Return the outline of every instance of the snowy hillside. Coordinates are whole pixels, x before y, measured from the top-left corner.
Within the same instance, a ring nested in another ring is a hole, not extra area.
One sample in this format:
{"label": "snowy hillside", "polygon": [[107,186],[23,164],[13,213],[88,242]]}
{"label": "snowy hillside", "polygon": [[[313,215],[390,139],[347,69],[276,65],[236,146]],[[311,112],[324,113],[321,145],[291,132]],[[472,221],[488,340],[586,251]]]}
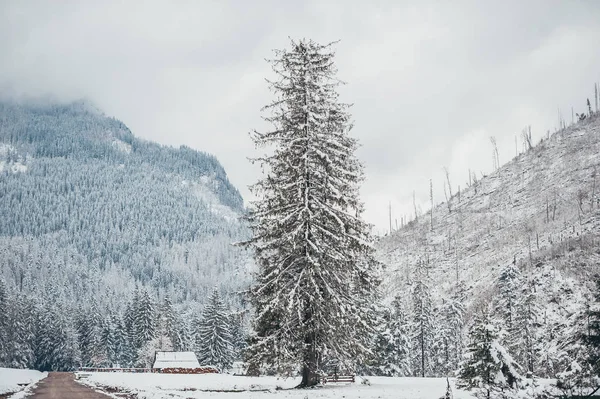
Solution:
{"label": "snowy hillside", "polygon": [[600,118],[596,117],[569,127],[546,138],[540,143],[491,174],[470,185],[467,189],[453,195],[449,204],[443,203],[434,207],[432,215],[428,212],[389,236],[382,238],[377,245],[381,260],[388,265],[384,288],[388,301],[399,294],[408,312],[412,312],[411,295],[415,282],[417,265],[426,271],[435,308],[438,312],[450,298],[464,297],[466,325],[478,307],[484,303],[506,310],[500,290],[500,276],[514,265],[519,275],[513,288],[515,297],[526,291],[534,296],[535,310],[532,322],[535,327],[536,352],[543,355],[531,369],[538,375],[553,375],[564,367],[566,361],[564,346],[577,328],[593,287],[591,276],[600,271],[600,177]]}
{"label": "snowy hillside", "polygon": [[[82,348],[82,330],[74,337],[76,314],[80,328],[90,328],[93,334],[114,329],[121,324],[126,307],[137,301],[138,287],[141,298],[148,293],[153,314],[147,316],[152,320],[164,311],[162,303],[167,297],[175,308],[170,326],[177,324],[180,346],[193,340],[191,321],[197,319],[210,292],[217,287],[230,307],[239,306],[238,291],[247,287],[249,257],[243,250],[230,244],[248,237],[247,228],[238,220],[244,210],[242,198],[215,157],[183,146],[176,149],[136,138],[123,123],[82,102],[64,105],[0,103],[0,259],[0,327],[6,314],[10,323],[7,332],[0,329],[0,341],[10,336],[8,347],[0,346],[0,365],[37,368],[45,370],[70,368],[81,359],[83,364],[105,364],[106,357],[98,357],[91,363],[92,354]],[[69,346],[79,338],[81,353],[75,344],[70,350],[41,348],[47,343],[34,342],[31,334],[48,334],[52,344]],[[104,340],[98,347],[106,348],[111,343]]]}

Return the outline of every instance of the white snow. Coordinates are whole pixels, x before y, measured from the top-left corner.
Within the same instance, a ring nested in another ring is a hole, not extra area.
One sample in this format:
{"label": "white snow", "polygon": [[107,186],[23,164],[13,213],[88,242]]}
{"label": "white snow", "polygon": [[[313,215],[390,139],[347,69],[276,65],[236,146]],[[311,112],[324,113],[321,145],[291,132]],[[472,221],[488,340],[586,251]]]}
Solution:
{"label": "white snow", "polygon": [[0,172],[4,171],[5,168],[9,170],[13,173],[19,173],[26,172],[28,168],[27,165],[25,165],[19,162],[15,162],[8,164],[4,161],[0,161]]}
{"label": "white snow", "polygon": [[[19,156],[20,160],[10,162],[10,163],[5,160],[0,160],[0,173],[7,169],[13,173],[26,172],[28,169],[27,165],[22,162],[23,158]],[[10,144],[0,143],[0,158],[4,157],[10,152],[16,152],[16,148]]]}
{"label": "white snow", "polygon": [[[273,377],[250,377],[219,374],[186,375],[164,374],[105,373],[91,373],[90,377],[78,381],[98,389],[110,387],[131,393],[139,399],[180,398],[240,398],[240,392],[246,391],[243,397],[258,399],[294,398],[303,399],[307,396],[311,398],[328,398],[363,399],[368,398],[391,399],[429,399],[442,397],[446,390],[446,380],[442,378],[413,378],[367,377],[370,385],[362,383],[363,377],[357,377],[355,383],[328,384],[311,389],[292,390],[299,382],[298,378],[284,379]],[[454,399],[474,399],[470,393],[454,389]],[[450,381],[454,388],[454,380]]]}
{"label": "white snow", "polygon": [[35,370],[19,369],[0,368],[0,395],[3,394],[17,392],[23,390],[25,386],[19,386],[19,384],[32,384],[47,376],[47,373],[43,373]]}
{"label": "white snow", "polygon": [[209,176],[201,176],[198,182],[192,182],[182,179],[181,186],[187,189],[191,189],[193,194],[207,205],[212,213],[228,221],[233,221],[238,220],[239,216],[236,212],[227,206],[222,204],[219,199],[214,193],[211,187],[216,184],[213,178]]}
{"label": "white snow", "polygon": [[198,361],[194,352],[156,352],[155,362],[154,363],[153,368],[157,369],[168,368],[199,368],[200,366]]}
{"label": "white snow", "polygon": [[132,149],[131,145],[120,140],[116,139],[115,138],[112,142],[112,146],[116,148],[118,150],[125,153],[130,154],[132,150]]}

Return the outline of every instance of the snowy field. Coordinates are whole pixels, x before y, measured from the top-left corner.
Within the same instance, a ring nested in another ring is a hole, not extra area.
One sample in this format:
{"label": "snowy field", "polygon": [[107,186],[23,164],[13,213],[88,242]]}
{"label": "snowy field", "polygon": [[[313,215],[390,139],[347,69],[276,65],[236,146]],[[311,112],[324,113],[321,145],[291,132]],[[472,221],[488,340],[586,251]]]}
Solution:
{"label": "snowy field", "polygon": [[1,368],[0,369],[0,395],[19,391],[25,388],[18,384],[32,384],[47,376],[47,373],[43,373],[38,371],[31,370]]}
{"label": "snowy field", "polygon": [[[192,375],[117,373],[91,373],[91,377],[79,381],[98,389],[115,388],[119,391],[137,394],[137,399],[182,398],[262,399],[291,398],[324,398],[365,399],[369,398],[388,399],[436,399],[442,397],[446,390],[446,380],[441,378],[402,378],[368,377],[371,385],[361,384],[362,378],[358,376],[355,384],[334,384],[322,386],[307,390],[297,390],[289,389],[298,384],[299,379],[280,379],[276,377],[251,377],[216,374]],[[454,399],[474,399],[472,395],[463,391],[454,390]]]}

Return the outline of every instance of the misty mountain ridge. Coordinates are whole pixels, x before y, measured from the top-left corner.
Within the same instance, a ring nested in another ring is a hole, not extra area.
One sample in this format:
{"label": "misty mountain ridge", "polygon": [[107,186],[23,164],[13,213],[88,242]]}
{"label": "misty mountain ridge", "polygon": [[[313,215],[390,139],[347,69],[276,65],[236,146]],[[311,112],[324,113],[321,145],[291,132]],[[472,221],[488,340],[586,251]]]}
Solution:
{"label": "misty mountain ridge", "polygon": [[123,122],[107,116],[84,100],[68,104],[0,101],[0,252],[5,260],[0,266],[0,274],[10,288],[40,297],[53,297],[65,305],[88,300],[100,307],[120,308],[136,285],[146,286],[157,296],[169,296],[177,303],[193,301],[204,302],[207,293],[216,285],[224,291],[234,290],[245,283],[246,253],[230,244],[247,237],[247,231],[238,220],[244,210],[243,201],[237,189],[229,182],[226,172],[214,156],[183,146],[177,149],[136,138]]}

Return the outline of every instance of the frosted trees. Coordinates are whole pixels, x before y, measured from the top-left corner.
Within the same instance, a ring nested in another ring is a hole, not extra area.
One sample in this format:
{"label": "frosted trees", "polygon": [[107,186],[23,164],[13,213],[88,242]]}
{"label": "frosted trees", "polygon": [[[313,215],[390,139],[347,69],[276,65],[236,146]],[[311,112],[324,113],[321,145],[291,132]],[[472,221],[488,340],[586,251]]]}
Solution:
{"label": "frosted trees", "polygon": [[133,319],[134,323],[133,328],[133,335],[135,346],[139,348],[152,339],[155,335],[155,317],[154,306],[147,291],[144,289],[139,296],[137,303],[134,303],[134,312]]}
{"label": "frosted trees", "polygon": [[273,154],[256,159],[264,168],[266,176],[252,187],[257,198],[249,217],[254,236],[248,243],[254,250],[259,272],[251,292],[256,312],[254,345],[250,348],[251,359],[256,364],[268,363],[281,372],[292,373],[301,368],[302,378],[301,387],[317,384],[322,362],[336,358],[342,366],[350,367],[366,353],[365,338],[370,327],[362,321],[364,303],[358,302],[353,294],[370,291],[373,284],[370,269],[373,263],[368,225],[361,219],[363,207],[358,197],[359,184],[362,179],[362,167],[354,154],[358,142],[347,134],[351,127],[348,105],[338,102],[336,70],[330,45],[320,45],[309,40],[291,41],[291,49],[278,51],[271,63],[278,79],[269,83],[277,99],[264,109],[271,113],[264,118],[274,126],[273,130],[265,133],[254,132],[253,139],[257,147],[275,146]]}
{"label": "frosted trees", "polygon": [[412,368],[414,375],[423,377],[431,375],[432,371],[431,356],[434,338],[433,309],[428,276],[423,262],[419,259],[415,271],[415,278],[412,295],[413,309],[413,318],[411,326],[412,355]]}
{"label": "frosted trees", "polygon": [[218,291],[215,289],[203,312],[203,317],[198,329],[197,336],[199,361],[203,364],[215,366],[222,370],[230,368],[232,364],[233,350],[232,339],[227,311],[219,296]]}
{"label": "frosted trees", "polygon": [[540,312],[536,298],[536,294],[530,283],[526,287],[521,290],[513,327],[509,338],[511,342],[510,347],[515,356],[515,360],[520,364],[529,375],[534,376],[538,367],[541,351],[539,339],[539,327],[538,316]]}
{"label": "frosted trees", "polygon": [[410,338],[409,323],[406,317],[400,298],[395,298],[392,304],[392,310],[388,326],[387,333],[390,346],[388,351],[385,355],[385,359],[382,363],[386,370],[385,375],[398,376],[408,376],[411,374],[410,353]]}
{"label": "frosted trees", "polygon": [[7,346],[8,340],[8,327],[9,321],[8,317],[9,313],[8,300],[8,296],[6,288],[4,281],[0,278],[0,365],[6,364],[6,360],[8,356],[8,350]]}
{"label": "frosted trees", "polygon": [[463,318],[464,308],[459,294],[450,299],[445,300],[441,308],[441,315],[442,326],[438,330],[441,337],[436,340],[441,349],[437,354],[438,363],[437,368],[440,375],[448,375],[456,371],[463,354]]}
{"label": "frosted trees", "polygon": [[497,309],[497,313],[501,316],[505,324],[507,331],[512,332],[514,324],[518,301],[521,281],[520,277],[520,273],[516,265],[511,263],[501,270],[498,282],[499,296],[499,300]]}
{"label": "frosted trees", "polygon": [[469,332],[469,341],[466,359],[461,366],[458,375],[457,386],[470,389],[477,389],[478,398],[498,398],[503,392],[517,387],[521,378],[516,364],[499,341],[499,330],[492,322],[487,311],[477,315]]}

